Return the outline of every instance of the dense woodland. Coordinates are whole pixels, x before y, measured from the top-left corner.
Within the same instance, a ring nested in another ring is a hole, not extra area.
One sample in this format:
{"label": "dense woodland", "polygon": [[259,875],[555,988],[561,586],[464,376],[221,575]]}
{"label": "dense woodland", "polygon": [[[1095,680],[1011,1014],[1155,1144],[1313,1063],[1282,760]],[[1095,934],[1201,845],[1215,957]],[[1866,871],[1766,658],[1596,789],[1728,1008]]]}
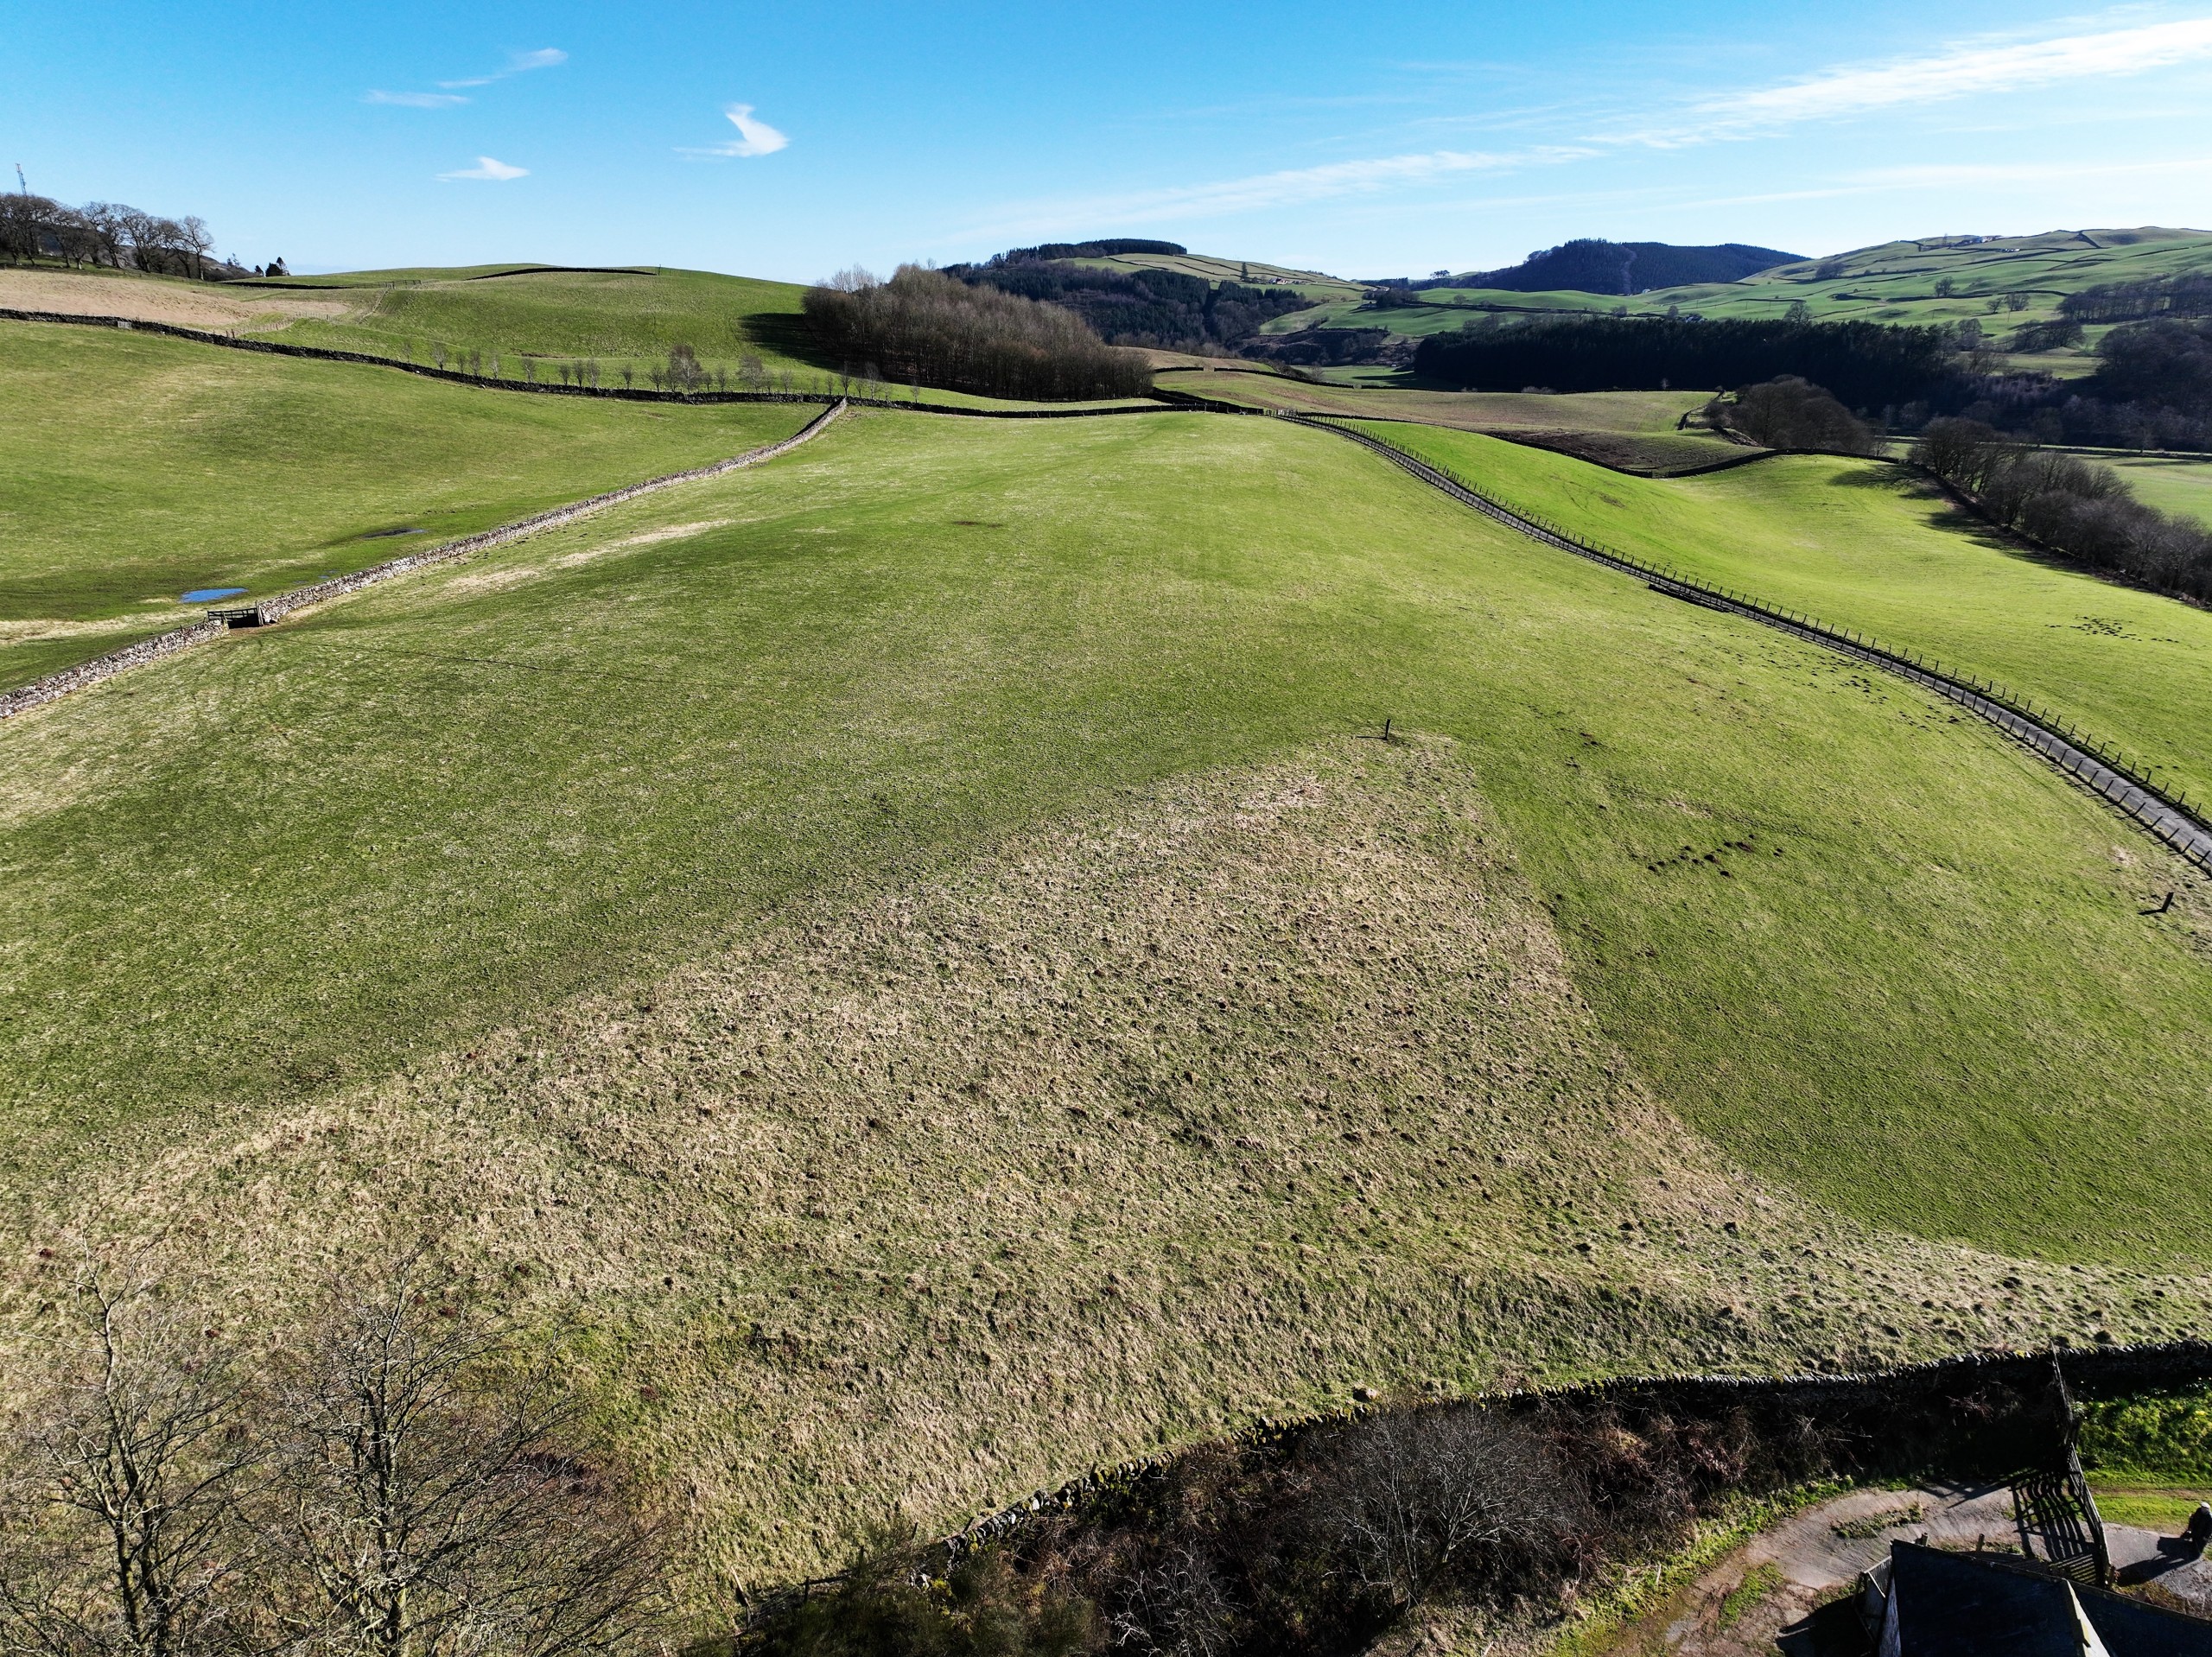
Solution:
{"label": "dense woodland", "polygon": [[[1312,302],[1290,288],[1251,286],[1165,270],[1118,271],[1058,262],[1073,257],[1091,257],[1084,248],[1122,249],[1129,244],[1085,244],[1067,253],[1056,245],[1004,253],[985,264],[950,266],[947,273],[970,285],[982,286],[1059,306],[1080,316],[1103,339],[1119,345],[1187,350],[1235,345],[1254,336],[1267,321]],[[1141,251],[1173,244],[1141,244]]]}
{"label": "dense woodland", "polygon": [[1487,314],[1458,333],[1431,336],[1418,347],[1414,369],[1424,379],[1481,390],[1519,390],[1534,386],[1560,392],[1627,389],[1732,388],[1788,375],[1823,385],[1852,408],[1879,408],[1936,395],[1954,373],[1955,339],[1943,327],[1892,327],[1873,323],[1776,320],[1713,321],[1670,318],[1566,317],[1510,324]]}
{"label": "dense woodland", "polygon": [[1532,254],[1520,264],[1500,270],[1467,274],[1432,285],[1527,292],[1565,290],[1624,296],[1656,289],[1735,281],[1778,265],[1798,262],[1803,256],[1740,244],[1685,247],[1661,243],[1618,243],[1599,238],[1579,238]]}
{"label": "dense woodland", "polygon": [[2212,275],[2190,274],[2099,286],[2065,296],[2059,304],[2062,315],[2077,323],[2125,321],[2158,316],[2196,317],[2212,315]]}
{"label": "dense woodland", "polygon": [[2088,378],[2063,381],[2047,376],[1990,375],[1958,380],[1936,404],[1934,412],[1960,414],[2023,438],[2044,443],[2144,449],[2212,450],[2212,319],[2168,314],[2114,327],[2098,343],[2099,370]]}
{"label": "dense woodland", "polygon": [[823,348],[842,363],[846,372],[898,383],[917,382],[994,397],[1052,400],[1141,395],[1150,387],[1150,370],[1142,356],[1107,346],[1082,318],[1067,309],[987,285],[969,285],[944,272],[906,264],[886,282],[855,270],[807,291],[804,313]]}
{"label": "dense woodland", "polygon": [[[2001,371],[1979,325],[1896,327],[1861,321],[1742,321],[1573,316],[1515,322],[1488,314],[1456,333],[1432,336],[1417,349],[1414,368],[1427,381],[1481,390],[1588,390],[1744,386],[1790,376],[1827,389],[1848,408],[1897,430],[1917,431],[1933,418],[1961,415],[2038,442],[2138,448],[2212,449],[2212,319],[2167,314],[2113,328],[2098,345],[2098,372],[2082,380]],[[2063,318],[2012,344],[2044,344],[2069,330],[2078,340],[2080,322]]]}

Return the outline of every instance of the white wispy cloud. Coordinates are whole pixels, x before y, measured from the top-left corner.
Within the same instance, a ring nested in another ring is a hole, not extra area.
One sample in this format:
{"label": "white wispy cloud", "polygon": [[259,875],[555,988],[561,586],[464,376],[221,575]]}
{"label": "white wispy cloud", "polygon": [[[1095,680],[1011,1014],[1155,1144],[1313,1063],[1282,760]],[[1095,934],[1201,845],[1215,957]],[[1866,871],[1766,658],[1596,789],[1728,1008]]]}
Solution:
{"label": "white wispy cloud", "polygon": [[723,112],[738,130],[740,137],[723,144],[702,148],[680,148],[678,153],[698,157],[734,157],[748,158],[768,156],[786,148],[790,140],[783,131],[753,117],[754,105],[734,104],[726,106]]}
{"label": "white wispy cloud", "polygon": [[1586,147],[1560,147],[1500,154],[1441,150],[1325,164],[1206,183],[1032,206],[976,232],[984,235],[1048,230],[1078,218],[1084,223],[1163,222],[1370,194],[1452,175],[1508,170],[1535,162],[1577,159],[1598,152]]}
{"label": "white wispy cloud", "polygon": [[467,104],[471,100],[459,94],[458,89],[484,86],[519,73],[556,66],[568,60],[567,52],[550,48],[512,54],[506,67],[491,74],[437,82],[442,90],[436,92],[371,91],[362,99],[367,104],[420,109],[448,108]]}
{"label": "white wispy cloud", "polygon": [[562,49],[548,48],[512,54],[505,68],[480,76],[439,82],[440,86],[448,89],[486,86],[517,74],[557,66],[567,61],[569,54]]}
{"label": "white wispy cloud", "polygon": [[1960,41],[1919,57],[1834,68],[1798,80],[1707,98],[1573,142],[1474,153],[1445,149],[1350,161],[1177,187],[1010,207],[1005,219],[977,233],[1052,232],[1078,221],[1089,227],[1205,217],[1408,187],[1460,173],[1501,174],[1569,162],[1631,148],[1677,148],[1749,138],[1798,124],[1988,94],[2026,91],[2070,80],[2119,78],[2212,58],[2212,17],[2024,40]]}
{"label": "white wispy cloud", "polygon": [[2025,91],[2069,80],[2122,77],[2212,57],[2212,17],[2007,43],[1965,42],[1925,57],[1832,70],[1780,86],[1710,98],[1694,105],[1692,113],[1731,130],[1758,130],[1990,93]]}
{"label": "white wispy cloud", "polygon": [[370,104],[425,109],[451,107],[467,104],[469,99],[458,95],[444,92],[396,92],[377,90],[365,94],[362,101]]}
{"label": "white wispy cloud", "polygon": [[440,181],[459,181],[465,180],[498,181],[505,181],[528,175],[528,169],[510,165],[488,156],[478,156],[477,167],[445,173],[436,175]]}

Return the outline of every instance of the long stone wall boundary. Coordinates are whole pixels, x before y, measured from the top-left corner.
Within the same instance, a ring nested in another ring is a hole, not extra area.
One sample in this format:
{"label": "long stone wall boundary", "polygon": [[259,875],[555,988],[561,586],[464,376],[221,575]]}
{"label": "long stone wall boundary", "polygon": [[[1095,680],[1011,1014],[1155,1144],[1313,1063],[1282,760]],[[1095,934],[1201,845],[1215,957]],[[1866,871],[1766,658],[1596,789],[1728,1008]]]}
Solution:
{"label": "long stone wall boundary", "polygon": [[172,324],[111,316],[0,308],[0,320],[104,327],[119,331],[148,333],[215,346],[312,360],[380,367],[447,383],[486,390],[601,400],[708,406],[747,403],[844,404],[932,415],[992,419],[1059,419],[1160,413],[1167,407],[1164,401],[1135,402],[1109,407],[1001,409],[977,408],[857,396],[832,391],[676,391],[495,378],[373,354],[244,338]]}
{"label": "long stone wall boundary", "polygon": [[567,524],[639,497],[682,484],[706,479],[760,464],[788,452],[817,435],[844,412],[848,403],[839,399],[791,436],[740,455],[627,486],[337,578],[280,594],[251,605],[209,611],[207,619],[89,660],[0,695],[0,720],[10,717],[134,668],[220,637],[232,628],[268,625],[303,606],[343,596],[401,575],[451,561]]}

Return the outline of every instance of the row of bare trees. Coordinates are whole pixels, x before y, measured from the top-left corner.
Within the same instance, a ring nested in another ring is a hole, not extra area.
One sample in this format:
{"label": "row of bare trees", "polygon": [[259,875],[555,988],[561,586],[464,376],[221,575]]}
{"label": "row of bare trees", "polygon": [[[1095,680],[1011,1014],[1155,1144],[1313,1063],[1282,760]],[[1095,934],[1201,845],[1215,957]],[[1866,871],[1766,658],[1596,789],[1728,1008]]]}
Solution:
{"label": "row of bare trees", "polygon": [[[1150,1491],[1125,1490],[1087,1513],[1042,1521],[1021,1536],[951,1556],[900,1521],[868,1531],[849,1568],[828,1593],[790,1597],[753,1627],[759,1657],[855,1657],[855,1654],[932,1654],[934,1657],[1077,1657],[1109,1650],[1139,1657],[1325,1657],[1370,1648],[1376,1636],[1423,1604],[1449,1600],[1498,1603],[1558,1590],[1604,1556],[1623,1519],[1601,1517],[1586,1467],[1554,1444],[1538,1424],[1497,1411],[1397,1407],[1313,1432],[1278,1463],[1224,1444],[1187,1452]],[[1682,1518],[1688,1493],[1663,1477],[1640,1491],[1638,1524],[1662,1530]]]}
{"label": "row of bare trees", "polygon": [[171,219],[125,205],[95,201],[77,208],[28,193],[0,194],[0,257],[20,264],[54,259],[73,267],[87,265],[204,278],[221,262],[213,259],[214,238],[203,220],[195,216]]}
{"label": "row of bare trees", "polygon": [[2193,520],[2160,512],[2135,498],[2126,480],[2114,470],[2069,453],[2012,438],[1973,419],[1940,419],[1930,422],[1910,454],[1912,461],[1973,497],[1993,518],[2068,556],[2136,584],[2203,600],[2212,599],[2212,533]]}
{"label": "row of bare trees", "polygon": [[160,1279],[141,1270],[88,1266],[49,1315],[61,1324],[37,1390],[9,1434],[0,1507],[0,1651],[42,1657],[251,1657],[347,1652],[371,1657],[565,1657],[621,1648],[645,1638],[660,1610],[657,1537],[609,1465],[582,1452],[582,1406],[547,1360],[530,1358],[509,1332],[461,1299],[432,1289],[420,1261],[408,1261],[368,1288],[334,1292],[315,1332],[296,1348],[254,1351]]}
{"label": "row of bare trees", "polygon": [[985,286],[970,286],[938,270],[906,264],[887,282],[855,269],[808,290],[804,302],[806,319],[824,349],[851,367],[867,364],[867,378],[941,386],[988,396],[1052,400],[1141,395],[1150,388],[1150,367],[1141,353],[1107,346],[1084,321],[1067,309]]}

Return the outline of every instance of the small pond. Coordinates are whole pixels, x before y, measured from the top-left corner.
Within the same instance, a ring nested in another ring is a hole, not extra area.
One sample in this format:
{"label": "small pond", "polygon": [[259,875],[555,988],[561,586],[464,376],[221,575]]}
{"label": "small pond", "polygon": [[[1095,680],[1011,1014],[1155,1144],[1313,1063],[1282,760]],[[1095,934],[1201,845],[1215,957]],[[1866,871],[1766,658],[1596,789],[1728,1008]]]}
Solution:
{"label": "small pond", "polygon": [[181,595],[180,602],[189,604],[212,601],[243,594],[248,590],[240,587],[195,588]]}

